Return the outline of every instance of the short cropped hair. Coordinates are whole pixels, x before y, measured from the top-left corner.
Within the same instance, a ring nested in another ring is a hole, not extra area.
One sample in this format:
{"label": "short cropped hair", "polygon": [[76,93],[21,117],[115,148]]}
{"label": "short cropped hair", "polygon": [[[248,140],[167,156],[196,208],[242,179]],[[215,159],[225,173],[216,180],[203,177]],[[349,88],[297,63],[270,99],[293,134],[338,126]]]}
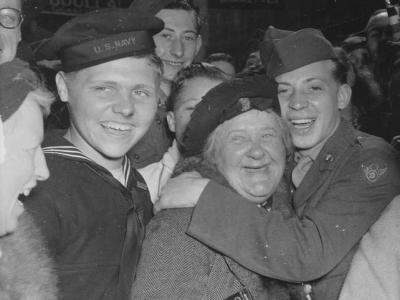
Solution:
{"label": "short cropped hair", "polygon": [[196,78],[202,77],[214,80],[225,81],[229,78],[218,68],[212,65],[205,63],[194,63],[179,71],[177,75],[172,83],[171,88],[171,92],[167,104],[167,111],[174,111],[180,99],[180,95],[187,81]]}
{"label": "short cropped hair", "polygon": [[39,106],[40,107],[44,117],[46,117],[50,114],[50,110],[51,106],[55,99],[55,97],[51,92],[44,88],[39,88],[37,89],[32,91],[27,94],[27,99],[28,97],[36,102]]}
{"label": "short cropped hair", "polygon": [[198,7],[194,5],[192,0],[176,0],[166,6],[164,9],[177,9],[186,10],[184,11],[192,12],[194,18],[196,30],[197,34],[199,34],[201,30],[203,23],[203,21],[200,15]]}
{"label": "short cropped hair", "polygon": [[333,75],[334,79],[340,84],[346,84],[348,80],[348,75],[350,71],[351,66],[349,61],[338,58],[334,58],[336,59],[332,59],[333,65],[334,63]]}
{"label": "short cropped hair", "polygon": [[213,53],[209,55],[206,59],[204,59],[205,62],[210,63],[218,61],[224,61],[229,63],[235,66],[235,62],[233,57],[229,54],[225,53],[220,52],[222,53]]}

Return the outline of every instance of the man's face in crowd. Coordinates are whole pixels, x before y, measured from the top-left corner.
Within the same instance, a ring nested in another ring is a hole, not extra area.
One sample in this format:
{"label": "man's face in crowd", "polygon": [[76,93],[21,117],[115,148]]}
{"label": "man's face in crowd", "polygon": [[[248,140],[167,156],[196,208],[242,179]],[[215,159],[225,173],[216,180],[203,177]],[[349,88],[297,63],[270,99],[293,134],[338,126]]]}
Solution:
{"label": "man's face in crowd", "polygon": [[121,159],[126,153],[147,131],[156,113],[160,81],[159,72],[148,58],[141,58],[127,57],[90,67],[71,74],[58,73],[56,78],[58,90],[62,101],[67,102],[71,117],[71,126],[69,130],[69,140],[87,156],[99,164],[109,169],[119,165]]}
{"label": "man's face in crowd", "polygon": [[258,203],[265,201],[276,189],[281,179],[285,167],[286,157],[285,147],[283,143],[282,133],[282,129],[278,123],[277,116],[269,112],[254,110],[250,110],[231,119],[222,124],[222,130],[221,137],[217,140],[219,150],[217,156],[217,165],[218,169],[227,180],[232,187],[240,194],[251,201]]}
{"label": "man's face in crowd", "polygon": [[194,12],[180,9],[163,9],[155,15],[164,21],[165,25],[164,29],[153,37],[156,45],[156,53],[162,60],[164,68],[164,72],[163,76],[164,80],[169,81],[173,80],[177,73],[183,68],[191,64],[193,61],[201,46],[201,37],[197,31]]}
{"label": "man's face in crowd", "polygon": [[305,150],[313,148],[323,143],[334,133],[340,122],[340,110],[345,108],[349,103],[351,94],[351,90],[348,85],[338,83],[333,76],[334,63],[330,60],[316,62],[302,67],[287,73],[280,75],[275,78],[278,84],[278,95],[283,119],[287,121],[293,140],[294,146],[300,150]]}
{"label": "man's face in crowd", "polygon": [[387,27],[389,24],[389,20],[388,15],[386,11],[383,11],[371,17],[368,22],[366,31],[367,44],[367,48],[369,52],[372,59],[376,61],[378,54],[378,50],[379,46],[384,40],[389,38],[389,34],[391,34],[387,31]]}
{"label": "man's face in crowd", "polygon": [[385,36],[384,31],[384,29],[380,28],[381,29],[377,28],[372,30],[367,33],[367,48],[373,60],[376,60],[378,55],[378,49],[379,45],[383,40]]}
{"label": "man's face in crowd", "polygon": [[42,112],[37,102],[28,96],[19,108],[4,124],[5,141],[6,155],[4,163],[0,165],[0,235],[13,231],[17,224],[17,219],[24,209],[18,201],[18,196],[21,194],[28,195],[35,186],[38,180],[45,180],[49,177],[49,173],[41,146],[43,135],[43,117]]}
{"label": "man's face in crowd", "polygon": [[[17,47],[18,43],[21,39],[20,25],[13,29],[7,29],[0,25],[0,64],[10,61],[14,59],[17,51]],[[13,8],[21,11],[21,0],[0,0],[0,9],[7,8]]]}
{"label": "man's face in crowd", "polygon": [[178,142],[182,144],[183,135],[190,120],[192,112],[197,104],[201,101],[203,96],[211,89],[221,83],[223,81],[202,77],[198,77],[186,81],[184,86],[175,105],[173,112],[168,112],[167,119],[169,127],[172,132],[175,132],[175,136]]}

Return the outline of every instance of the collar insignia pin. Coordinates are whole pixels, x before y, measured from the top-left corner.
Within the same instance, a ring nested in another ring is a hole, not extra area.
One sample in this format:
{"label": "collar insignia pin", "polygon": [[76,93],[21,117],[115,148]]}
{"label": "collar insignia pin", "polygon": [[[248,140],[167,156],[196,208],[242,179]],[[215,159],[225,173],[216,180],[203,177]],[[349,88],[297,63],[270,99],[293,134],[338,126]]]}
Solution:
{"label": "collar insignia pin", "polygon": [[241,111],[244,112],[245,112],[251,109],[250,99],[246,97],[247,98],[241,98],[240,97],[239,102],[241,106]]}

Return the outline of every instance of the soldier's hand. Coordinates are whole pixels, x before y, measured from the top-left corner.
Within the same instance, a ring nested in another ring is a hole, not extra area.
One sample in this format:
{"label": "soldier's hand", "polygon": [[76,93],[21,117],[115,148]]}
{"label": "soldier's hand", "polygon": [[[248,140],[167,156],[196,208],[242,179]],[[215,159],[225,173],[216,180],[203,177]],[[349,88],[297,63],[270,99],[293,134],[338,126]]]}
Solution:
{"label": "soldier's hand", "polygon": [[194,207],[196,205],[199,198],[205,187],[208,183],[210,179],[203,178],[199,173],[195,172],[186,172],[174,178],[170,179],[166,185],[162,189],[160,198],[154,205],[154,213],[156,214],[163,209],[172,208]]}

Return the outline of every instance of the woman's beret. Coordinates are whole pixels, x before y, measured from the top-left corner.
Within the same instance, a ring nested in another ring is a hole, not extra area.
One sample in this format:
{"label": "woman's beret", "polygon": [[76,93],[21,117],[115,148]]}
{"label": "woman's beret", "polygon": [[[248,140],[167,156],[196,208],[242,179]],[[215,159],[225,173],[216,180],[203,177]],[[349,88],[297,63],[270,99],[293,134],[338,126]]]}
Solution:
{"label": "woman's beret", "polygon": [[264,76],[259,75],[251,77],[231,80],[220,84],[210,90],[203,96],[202,101],[197,104],[191,116],[191,119],[184,133],[182,154],[187,157],[201,153],[208,137],[220,124],[250,110],[255,109],[262,111],[271,108],[280,115],[280,108],[277,96],[277,87],[275,82],[268,79]]}

